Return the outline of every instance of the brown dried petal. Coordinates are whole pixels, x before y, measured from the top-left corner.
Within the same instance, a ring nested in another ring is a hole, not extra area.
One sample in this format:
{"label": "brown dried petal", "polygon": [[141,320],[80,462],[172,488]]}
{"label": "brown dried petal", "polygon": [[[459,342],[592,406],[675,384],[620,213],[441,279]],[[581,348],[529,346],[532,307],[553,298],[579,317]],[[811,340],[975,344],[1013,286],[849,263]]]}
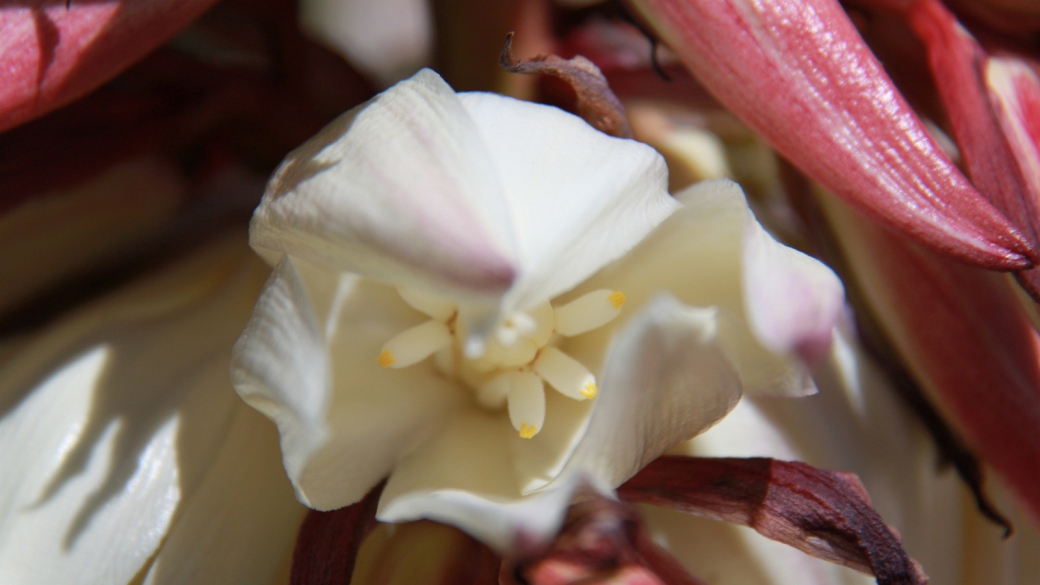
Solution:
{"label": "brown dried petal", "polygon": [[376,486],[360,501],[350,506],[329,512],[312,511],[308,513],[298,535],[293,555],[291,578],[292,585],[348,585],[351,581],[358,552],[365,538],[377,524],[375,514],[385,482]]}
{"label": "brown dried petal", "polygon": [[632,133],[625,115],[624,107],[609,87],[606,79],[597,66],[581,55],[568,60],[555,55],[541,56],[525,60],[516,60],[511,53],[512,32],[507,35],[500,57],[500,66],[514,73],[550,75],[564,81],[575,93],[574,113],[580,116],[598,130],[615,137],[632,138]]}
{"label": "brown dried petal", "polygon": [[700,516],[749,526],[765,536],[797,548],[808,554],[877,576],[878,585],[915,585],[927,583],[927,578],[916,563],[905,553],[898,537],[871,507],[865,490],[854,474],[817,469],[801,462],[784,462],[766,458],[721,458],[661,457],[619,488],[619,494],[626,500],[663,506]]}
{"label": "brown dried petal", "polygon": [[549,549],[538,556],[503,563],[500,578],[501,585],[560,585],[578,583],[589,585],[597,584],[626,585],[704,585],[702,581],[689,574],[683,566],[665,550],[655,543],[643,527],[638,511],[631,505],[600,497],[571,506],[564,525]]}

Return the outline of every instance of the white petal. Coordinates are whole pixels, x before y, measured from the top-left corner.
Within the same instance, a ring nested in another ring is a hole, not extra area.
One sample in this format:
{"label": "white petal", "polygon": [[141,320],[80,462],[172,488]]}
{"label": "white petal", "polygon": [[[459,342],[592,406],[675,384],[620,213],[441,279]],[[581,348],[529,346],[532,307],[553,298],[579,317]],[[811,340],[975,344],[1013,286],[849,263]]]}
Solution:
{"label": "white petal", "polygon": [[[337,297],[338,306],[330,311],[338,316],[337,332],[327,346],[324,332],[314,317],[308,290],[335,288],[315,281],[322,275],[315,271],[305,285],[288,257],[278,267],[260,297],[245,332],[235,347],[232,376],[238,394],[278,424],[284,464],[301,502],[318,509],[335,509],[355,502],[391,471],[395,461],[437,429],[460,396],[457,387],[434,374],[431,363],[396,370],[382,368],[377,361],[383,344],[394,335],[426,319],[407,306],[393,288],[352,277],[347,291]],[[335,281],[341,277],[328,273],[324,278]]]}
{"label": "white petal", "polygon": [[[714,424],[735,406],[741,395],[741,385],[738,373],[718,345],[716,311],[685,307],[669,296],[661,295],[644,307],[613,339],[603,367],[599,396],[595,400],[577,404],[593,404],[587,424],[571,427],[579,441],[570,457],[559,446],[569,447],[568,441],[558,440],[556,450],[517,450],[518,471],[525,494],[542,488],[553,480],[562,460],[567,463],[561,474],[585,472],[607,485],[617,486],[675,444],[697,434]],[[565,351],[582,362],[584,355],[579,344],[564,346]],[[545,434],[553,431],[551,420],[547,416]]]}
{"label": "white petal", "polygon": [[480,133],[452,90],[435,72],[425,70],[338,118],[302,146],[290,153],[272,178],[251,223],[250,243],[272,260],[284,252],[326,266],[455,298],[504,292],[514,281],[513,240],[506,201]]}
{"label": "white petal", "polygon": [[586,485],[585,477],[570,476],[557,487],[533,496],[521,498],[510,462],[509,442],[524,442],[502,417],[469,410],[459,414],[444,431],[411,456],[400,463],[384,489],[377,517],[383,522],[405,522],[424,518],[456,526],[502,553],[508,553],[521,545],[534,545],[551,537],[558,531],[575,491]]}
{"label": "white petal", "polygon": [[227,383],[228,348],[243,324],[267,270],[242,244],[243,233],[196,256],[63,320],[29,343],[0,373],[0,401],[3,405],[0,435],[0,583],[128,583],[156,551],[183,502],[192,496],[213,462],[237,402]]}
{"label": "white petal", "polygon": [[[833,271],[813,258],[777,242],[757,221],[749,211],[746,215],[742,255],[743,285],[746,313],[753,332],[764,347],[778,354],[797,353],[808,359],[825,358],[830,346],[833,329],[840,319],[844,305],[844,288]],[[736,188],[735,183],[725,182],[715,188]]]}
{"label": "white petal", "polygon": [[[607,334],[623,326],[632,313],[628,308],[640,307],[659,291],[667,290],[688,306],[719,307],[726,335],[724,346],[740,373],[745,392],[752,394],[774,394],[788,396],[800,396],[813,393],[815,389],[806,370],[792,354],[771,352],[750,326],[748,313],[750,301],[745,296],[745,273],[742,264],[745,253],[745,234],[749,229],[751,214],[740,188],[730,180],[701,182],[679,194],[684,206],[665,221],[630,253],[563,297],[562,302],[596,289],[607,288],[620,291],[626,295],[626,308],[619,317],[596,332]],[[819,309],[819,314],[831,314],[834,290],[811,291],[801,302]],[[820,272],[828,270],[814,260],[803,258]],[[833,313],[835,322],[841,311]],[[595,371],[592,363],[585,363]]]}
{"label": "white petal", "polygon": [[636,141],[612,138],[594,129],[579,118],[555,108],[486,93],[467,93],[458,95],[478,127],[503,187],[517,239],[520,278],[507,298],[505,310],[529,309],[577,285],[609,262],[624,254],[678,207],[667,193],[667,172],[662,158],[651,148]]}
{"label": "white petal", "polygon": [[382,86],[388,85],[413,73],[428,62],[432,51],[433,29],[428,3],[423,0],[384,0],[377,2],[362,0],[305,0],[299,3],[299,26],[309,36],[336,50],[362,71],[372,76]]}
{"label": "white petal", "polygon": [[277,432],[271,423],[246,405],[239,403],[228,427],[227,437],[206,476],[178,517],[147,575],[145,585],[213,583],[249,585],[271,581],[286,556],[291,554],[297,531],[307,509],[296,501],[279,456]]}

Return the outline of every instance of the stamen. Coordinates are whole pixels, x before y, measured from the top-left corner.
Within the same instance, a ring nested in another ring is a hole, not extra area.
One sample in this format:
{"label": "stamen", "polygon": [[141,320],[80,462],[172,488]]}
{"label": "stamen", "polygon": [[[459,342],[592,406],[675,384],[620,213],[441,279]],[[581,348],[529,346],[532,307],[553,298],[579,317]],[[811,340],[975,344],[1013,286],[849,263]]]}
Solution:
{"label": "stamen", "polygon": [[410,288],[400,287],[397,292],[405,302],[417,310],[426,314],[437,321],[446,322],[454,314],[457,309],[456,304],[431,294],[415,290]]}
{"label": "stamen", "polygon": [[533,309],[528,314],[536,321],[536,327],[528,336],[534,343],[536,347],[543,347],[548,343],[552,335],[555,324],[555,319],[553,309],[549,301]]}
{"label": "stamen", "polygon": [[555,389],[563,395],[576,400],[583,400],[595,398],[598,393],[595,378],[581,363],[554,347],[546,347],[541,352],[538,358],[532,365],[532,369]]}
{"label": "stamen", "polygon": [[515,429],[519,432],[521,437],[527,439],[532,438],[543,427],[545,412],[545,399],[544,388],[541,378],[531,372],[515,372],[503,376],[508,378],[509,390],[507,397],[508,409],[510,420]]}
{"label": "stamen", "polygon": [[617,317],[625,300],[624,294],[619,291],[612,291],[605,289],[601,289],[586,294],[561,307],[555,307],[555,330],[559,333],[566,336],[574,336],[602,326]]}
{"label": "stamen", "polygon": [[402,368],[415,364],[448,345],[453,341],[447,325],[438,321],[432,320],[400,333],[389,340],[383,347],[377,362],[384,367]]}

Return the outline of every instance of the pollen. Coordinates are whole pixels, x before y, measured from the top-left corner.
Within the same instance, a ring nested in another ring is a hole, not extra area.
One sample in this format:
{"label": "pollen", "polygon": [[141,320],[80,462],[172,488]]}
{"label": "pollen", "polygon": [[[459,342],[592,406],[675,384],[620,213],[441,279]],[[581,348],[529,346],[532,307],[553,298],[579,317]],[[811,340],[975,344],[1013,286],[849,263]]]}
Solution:
{"label": "pollen", "polygon": [[587,399],[591,399],[595,398],[598,394],[598,389],[595,383],[590,381],[585,384],[580,391],[581,395]]}
{"label": "pollen", "polygon": [[536,435],[538,431],[537,427],[529,424],[523,424],[519,432],[519,436],[524,439],[531,439]]}
{"label": "pollen", "polygon": [[608,297],[608,299],[615,309],[620,309],[624,304],[626,300],[625,294],[620,291],[613,291]]}
{"label": "pollen", "polygon": [[383,350],[380,354],[378,358],[378,362],[381,367],[387,368],[393,365],[396,361],[392,353],[388,350]]}

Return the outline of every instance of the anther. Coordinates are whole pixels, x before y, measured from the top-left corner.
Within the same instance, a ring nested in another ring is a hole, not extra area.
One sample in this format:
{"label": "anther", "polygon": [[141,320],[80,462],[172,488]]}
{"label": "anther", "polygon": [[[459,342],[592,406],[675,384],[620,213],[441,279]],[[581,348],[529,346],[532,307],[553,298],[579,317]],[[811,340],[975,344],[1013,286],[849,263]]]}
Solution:
{"label": "anther", "polygon": [[514,372],[505,375],[509,386],[509,391],[507,395],[507,404],[510,421],[522,438],[528,439],[533,437],[543,426],[545,414],[545,401],[544,388],[541,378],[531,372]]}
{"label": "anther", "polygon": [[600,289],[586,294],[561,307],[554,308],[555,316],[555,330],[559,333],[566,336],[574,336],[602,326],[617,317],[625,301],[625,295],[619,291]]}
{"label": "anther", "polygon": [[446,324],[432,320],[400,333],[389,340],[383,347],[377,362],[384,367],[402,368],[415,364],[441,349],[448,346],[452,340],[450,332]]}
{"label": "anther", "polygon": [[582,364],[554,347],[546,347],[541,352],[538,358],[532,365],[532,369],[555,389],[563,395],[576,400],[584,400],[594,398],[598,393],[595,378]]}

